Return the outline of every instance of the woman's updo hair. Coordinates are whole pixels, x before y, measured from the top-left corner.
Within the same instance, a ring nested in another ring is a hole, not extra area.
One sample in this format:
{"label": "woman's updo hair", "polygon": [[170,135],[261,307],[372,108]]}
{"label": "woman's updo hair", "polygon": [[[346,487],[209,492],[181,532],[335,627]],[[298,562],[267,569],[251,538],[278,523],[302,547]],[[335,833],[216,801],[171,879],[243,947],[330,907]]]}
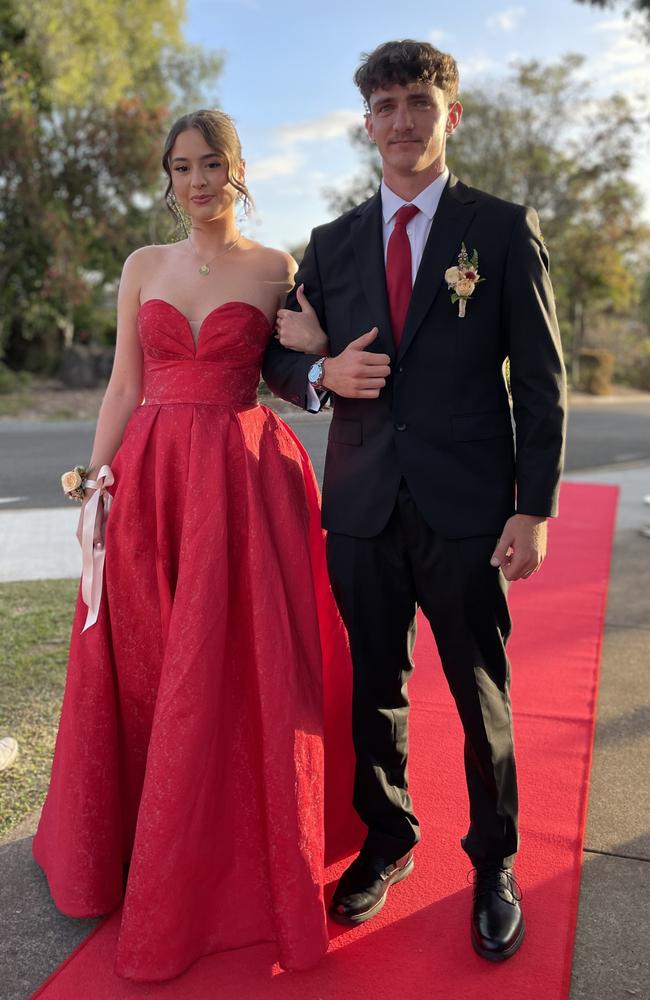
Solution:
{"label": "woman's updo hair", "polygon": [[183,116],[173,124],[165,141],[162,158],[162,165],[168,178],[165,199],[167,206],[177,220],[185,223],[172,193],[171,152],[178,136],[189,129],[197,129],[202,135],[209,147],[226,162],[228,182],[235,188],[243,204],[244,211],[247,215],[253,205],[253,201],[245,183],[236,176],[234,171],[240,164],[242,157],[240,140],[232,118],[222,111],[201,109]]}

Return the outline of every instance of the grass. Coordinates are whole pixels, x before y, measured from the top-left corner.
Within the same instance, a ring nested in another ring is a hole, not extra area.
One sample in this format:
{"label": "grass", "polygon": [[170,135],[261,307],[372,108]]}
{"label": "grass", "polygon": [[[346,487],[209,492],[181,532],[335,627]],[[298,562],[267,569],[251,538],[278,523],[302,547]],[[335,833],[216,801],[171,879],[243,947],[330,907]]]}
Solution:
{"label": "grass", "polygon": [[19,390],[10,394],[0,394],[0,416],[18,416],[25,411],[30,409],[32,402],[32,397],[30,393],[26,391]]}
{"label": "grass", "polygon": [[56,580],[0,584],[0,617],[2,624],[0,635],[0,736],[11,735],[19,741],[19,754],[15,764],[9,769],[0,773],[0,838],[41,806],[48,784],[65,678],[69,637],[78,582],[74,580]]}
{"label": "grass", "polygon": [[0,359],[0,416],[17,416],[31,405],[31,395],[29,388],[32,382],[32,374],[25,372],[15,372],[9,368]]}

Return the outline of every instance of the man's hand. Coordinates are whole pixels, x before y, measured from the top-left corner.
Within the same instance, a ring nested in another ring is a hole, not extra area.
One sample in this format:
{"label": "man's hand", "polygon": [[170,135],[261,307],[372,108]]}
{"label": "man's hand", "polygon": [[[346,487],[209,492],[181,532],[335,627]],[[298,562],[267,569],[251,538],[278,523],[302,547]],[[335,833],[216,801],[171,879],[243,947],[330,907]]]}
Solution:
{"label": "man's hand", "polygon": [[521,514],[516,514],[508,519],[490,562],[493,567],[500,566],[505,578],[511,582],[521,578],[526,579],[539,569],[546,555],[547,543],[547,526],[545,518]]}
{"label": "man's hand", "polygon": [[369,352],[365,350],[375,339],[380,331],[374,326],[371,330],[350,343],[342,353],[332,358],[327,358],[323,365],[323,374],[322,385],[337,395],[348,398],[377,398],[390,373],[390,359],[388,355]]}
{"label": "man's hand", "polygon": [[300,285],[296,291],[297,299],[301,312],[285,309],[280,309],[277,314],[276,323],[276,336],[283,347],[304,353],[325,356],[329,355],[329,340],[321,327],[316,313],[304,293],[304,285]]}

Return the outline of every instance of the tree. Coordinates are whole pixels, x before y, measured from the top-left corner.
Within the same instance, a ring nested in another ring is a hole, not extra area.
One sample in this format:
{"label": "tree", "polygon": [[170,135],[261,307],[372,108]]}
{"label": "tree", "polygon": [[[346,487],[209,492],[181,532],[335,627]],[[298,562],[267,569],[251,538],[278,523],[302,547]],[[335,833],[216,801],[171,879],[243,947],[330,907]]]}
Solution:
{"label": "tree", "polygon": [[86,0],[53,0],[46,5],[34,0],[4,0],[0,20],[0,347],[12,367],[51,368],[57,365],[62,343],[71,340],[78,322],[112,325],[112,313],[103,308],[106,288],[114,284],[125,256],[138,245],[153,241],[168,230],[161,198],[160,148],[171,116],[201,101],[201,86],[216,79],[222,58],[185,44],[180,33],[184,9],[183,0],[110,0],[99,5]]}
{"label": "tree", "polygon": [[[646,338],[650,339],[650,270],[646,269],[641,281],[639,301],[639,319],[643,326]],[[648,267],[646,262],[646,268]]]}
{"label": "tree", "polygon": [[[551,66],[534,60],[516,65],[505,83],[488,85],[460,95],[465,109],[460,128],[448,141],[447,156],[451,169],[468,183],[516,203],[533,205],[539,212],[544,238],[550,250],[558,310],[566,344],[577,352],[582,343],[584,328],[591,316],[605,309],[631,310],[638,292],[639,257],[648,241],[647,227],[639,221],[643,199],[630,179],[634,145],[638,140],[639,125],[626,98],[619,96],[594,99],[580,73],[583,57],[570,54]],[[329,192],[331,207],[342,212],[375,191],[381,174],[378,158],[363,129],[355,129],[352,139],[365,161],[364,169],[348,192]]]}

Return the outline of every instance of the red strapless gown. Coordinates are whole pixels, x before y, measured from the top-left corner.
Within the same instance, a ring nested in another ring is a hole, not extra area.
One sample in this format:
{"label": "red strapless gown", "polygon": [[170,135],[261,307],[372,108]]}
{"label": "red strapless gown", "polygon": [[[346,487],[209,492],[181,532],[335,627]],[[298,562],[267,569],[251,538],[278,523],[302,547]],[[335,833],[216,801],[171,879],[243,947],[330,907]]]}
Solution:
{"label": "red strapless gown", "polygon": [[[161,980],[179,974],[200,955],[262,941],[277,941],[280,963],[287,969],[308,967],[321,957],[328,945],[323,901],[324,811],[326,807],[329,857],[349,852],[359,831],[351,811],[352,753],[349,731],[350,683],[348,650],[327,582],[317,488],[309,460],[293,433],[273,412],[255,403],[260,363],[271,330],[259,309],[243,302],[225,303],[205,318],[196,348],[187,319],[167,302],[151,299],[140,308],[139,330],[145,361],[144,403],[133,412],[114,462],[114,500],[107,524],[104,588],[98,622],[82,635],[86,609],[79,600],[74,622],[67,681],[49,791],[34,843],[34,856],[46,873],[56,906],[71,917],[105,914],[124,902],[115,971],[132,979]],[[324,780],[324,728],[327,763],[327,789]]]}

